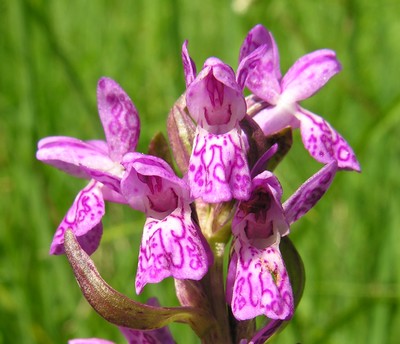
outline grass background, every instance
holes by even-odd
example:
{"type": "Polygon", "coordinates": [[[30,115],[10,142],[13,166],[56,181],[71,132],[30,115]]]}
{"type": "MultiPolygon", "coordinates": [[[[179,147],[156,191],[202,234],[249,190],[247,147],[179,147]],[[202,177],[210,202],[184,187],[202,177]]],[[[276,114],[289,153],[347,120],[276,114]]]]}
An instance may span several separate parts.
{"type": "MultiPolygon", "coordinates": [[[[273,32],[280,50],[282,71],[286,71],[297,58],[308,52],[324,47],[336,50],[344,69],[318,94],[303,104],[306,108],[325,117],[354,147],[363,168],[362,174],[341,172],[323,201],[294,227],[291,236],[304,260],[307,276],[304,296],[292,322],[273,343],[396,343],[400,335],[400,245],[399,241],[400,133],[400,65],[400,4],[394,0],[368,0],[298,1],[284,0],[254,1],[243,14],[235,12],[229,0],[186,1],[182,0],[93,1],[85,0],[2,0],[0,6],[0,343],[63,343],[74,337],[102,337],[121,343],[125,342],[116,328],[105,323],[87,304],[81,295],[65,257],[49,257],[48,250],[54,231],[78,191],[85,183],[35,161],[36,142],[44,136],[65,135],[86,139],[103,137],[95,100],[97,79],[104,75],[115,78],[133,99],[141,115],[142,129],[139,150],[145,151],[151,136],[157,130],[165,131],[166,113],[184,89],[180,50],[183,39],[190,39],[189,49],[199,68],[207,56],[216,55],[236,68],[239,47],[248,30],[260,22],[273,32]]],[[[109,205],[107,209],[104,240],[94,259],[105,279],[118,290],[136,299],[157,295],[164,306],[176,304],[169,279],[160,286],[148,286],[141,298],[134,294],[135,265],[143,217],[127,208],[109,205]]],[[[287,196],[320,167],[305,153],[297,134],[295,147],[277,170],[287,196]]],[[[171,327],[179,343],[197,343],[188,329],[181,324],[171,327]]]]}

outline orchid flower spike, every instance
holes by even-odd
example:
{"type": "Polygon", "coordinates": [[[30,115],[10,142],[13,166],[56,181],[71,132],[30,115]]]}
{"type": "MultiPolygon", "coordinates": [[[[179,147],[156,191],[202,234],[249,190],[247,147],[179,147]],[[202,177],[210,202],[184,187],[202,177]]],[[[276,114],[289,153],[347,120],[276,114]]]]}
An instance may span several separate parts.
{"type": "Polygon", "coordinates": [[[322,88],[329,80],[342,69],[334,51],[326,49],[317,50],[302,57],[296,61],[283,78],[281,77],[278,49],[272,34],[261,25],[256,25],[248,34],[241,47],[239,61],[241,61],[256,49],[262,46],[266,48],[263,57],[258,60],[248,74],[245,83],[247,88],[256,96],[267,102],[269,106],[256,114],[254,118],[266,135],[276,132],[288,126],[295,128],[300,128],[303,144],[313,158],[322,163],[326,164],[332,160],[336,160],[340,169],[360,171],[360,166],[352,149],[339,133],[326,121],[321,117],[301,107],[299,102],[310,97],[322,88]]]}
{"type": "Polygon", "coordinates": [[[100,78],[97,89],[97,99],[99,113],[106,137],[106,141],[99,140],[85,141],[70,137],[57,136],[44,138],[38,144],[37,159],[76,177],[90,179],[89,183],[78,195],[73,204],[57,229],[51,245],[50,254],[64,254],[63,243],[65,230],[71,228],[85,251],[89,254],[93,253],[98,247],[102,233],[101,220],[105,212],[104,200],[121,203],[126,203],[121,193],[120,184],[124,169],[121,164],[122,158],[126,153],[134,151],[138,141],[140,130],[140,125],[138,113],[133,103],[123,89],[114,80],[107,78],[100,78]]]}

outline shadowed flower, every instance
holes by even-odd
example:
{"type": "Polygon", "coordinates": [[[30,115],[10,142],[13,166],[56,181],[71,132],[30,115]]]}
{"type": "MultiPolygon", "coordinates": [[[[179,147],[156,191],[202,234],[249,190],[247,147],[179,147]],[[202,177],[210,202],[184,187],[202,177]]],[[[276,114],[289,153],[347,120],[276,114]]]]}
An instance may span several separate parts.
{"type": "Polygon", "coordinates": [[[321,117],[301,107],[299,102],[310,97],[325,85],[329,79],[341,70],[341,66],[333,51],[326,49],[318,50],[303,56],[291,67],[283,78],[281,77],[278,49],[271,33],[261,25],[257,25],[249,33],[242,45],[240,52],[239,61],[243,60],[249,54],[261,46],[266,46],[265,55],[259,59],[247,76],[246,85],[256,96],[267,102],[269,106],[256,114],[254,118],[266,135],[276,132],[288,126],[295,128],[300,128],[302,139],[305,147],[316,160],[325,164],[333,160],[337,160],[339,169],[346,169],[360,171],[360,166],[351,147],[333,127],[321,117]]]}
{"type": "Polygon", "coordinates": [[[303,184],[285,204],[281,206],[282,189],[276,177],[269,171],[262,172],[252,180],[252,192],[249,200],[240,202],[232,223],[232,230],[234,237],[233,250],[228,271],[227,284],[227,301],[231,304],[232,312],[236,319],[241,320],[251,319],[259,315],[264,315],[272,319],[290,319],[294,311],[294,304],[292,290],[287,272],[279,248],[280,238],[289,234],[289,225],[298,219],[314,206],[331,184],[337,168],[337,162],[333,160],[303,184]]]}
{"type": "Polygon", "coordinates": [[[192,220],[191,201],[189,188],[185,181],[177,177],[170,166],[166,162],[159,158],[138,153],[129,153],[124,158],[122,163],[127,171],[121,183],[122,192],[131,207],[145,213],[147,217],[143,232],[139,255],[136,279],[136,290],[138,294],[147,283],[157,283],[167,277],[172,276],[177,279],[188,279],[199,280],[204,276],[212,262],[212,253],[197,224],[192,220]]]}
{"type": "Polygon", "coordinates": [[[102,233],[102,227],[101,220],[105,212],[104,200],[122,203],[126,203],[120,191],[120,183],[124,170],[120,162],[124,154],[135,150],[138,140],[140,129],[140,124],[137,110],[128,96],[116,82],[108,78],[101,78],[98,84],[97,93],[98,110],[107,141],[96,140],[84,141],[69,137],[58,136],[45,138],[39,141],[38,145],[37,158],[43,162],[49,164],[74,176],[91,180],[87,186],[79,193],[64,219],[58,227],[51,245],[50,254],[60,254],[64,253],[63,243],[65,230],[71,228],[85,251],[89,254],[93,253],[98,247],[102,233]]]}

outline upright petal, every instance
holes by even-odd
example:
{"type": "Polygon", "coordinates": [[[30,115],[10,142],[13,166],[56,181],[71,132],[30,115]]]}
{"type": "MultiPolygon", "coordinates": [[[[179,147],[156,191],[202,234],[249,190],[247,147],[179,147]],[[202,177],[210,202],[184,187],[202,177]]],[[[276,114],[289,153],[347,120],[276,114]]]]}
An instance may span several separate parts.
{"type": "Polygon", "coordinates": [[[194,62],[191,58],[187,48],[188,42],[187,40],[183,43],[182,50],[182,54],[181,52],[185,78],[186,87],[190,87],[189,86],[194,80],[196,76],[196,66],[194,62]]]}
{"type": "Polygon", "coordinates": [[[98,109],[105,133],[109,149],[109,157],[115,161],[121,161],[124,154],[134,151],[138,141],[140,130],[140,123],[138,113],[132,101],[122,88],[112,79],[103,77],[98,81],[97,95],[98,109]]]}
{"type": "Polygon", "coordinates": [[[238,123],[246,114],[246,105],[242,90],[236,81],[234,73],[232,69],[217,58],[209,58],[205,63],[202,70],[193,82],[189,86],[186,93],[187,106],[190,114],[199,126],[214,134],[219,134],[228,132],[238,125],[238,123]]]}
{"type": "Polygon", "coordinates": [[[286,219],[290,224],[296,221],[300,218],[312,208],[313,208],[318,201],[325,193],[333,181],[337,168],[337,163],[334,159],[311,177],[304,183],[298,189],[283,205],[285,212],[286,219]]]}
{"type": "Polygon", "coordinates": [[[233,199],[243,200],[249,198],[251,184],[250,173],[245,154],[243,141],[236,128],[225,134],[219,135],[214,135],[199,127],[195,140],[192,154],[189,163],[188,178],[192,195],[195,199],[201,197],[205,203],[217,203],[233,199]]]}
{"type": "Polygon", "coordinates": [[[252,319],[260,315],[264,315],[272,319],[289,319],[293,315],[294,309],[293,295],[288,275],[281,255],[279,249],[279,242],[265,248],[261,249],[256,248],[240,237],[234,242],[234,248],[237,259],[232,260],[237,264],[236,268],[233,287],[226,289],[232,291],[232,296],[228,296],[228,300],[231,299],[232,312],[236,319],[241,320],[252,319]]]}
{"type": "Polygon", "coordinates": [[[99,245],[103,230],[102,227],[101,220],[105,212],[105,207],[102,192],[102,184],[92,180],[84,189],[80,191],[71,207],[57,229],[52,242],[50,250],[50,254],[54,254],[56,255],[65,253],[64,248],[64,234],[67,229],[71,229],[78,241],[80,245],[86,253],[90,255],[96,250],[99,245]]]}
{"type": "Polygon", "coordinates": [[[253,92],[257,96],[271,104],[276,104],[281,91],[280,82],[281,76],[278,49],[272,34],[261,25],[256,25],[248,34],[242,45],[240,50],[239,61],[243,61],[247,56],[260,47],[264,45],[266,46],[263,55],[256,64],[249,72],[246,81],[247,88],[253,92]]]}
{"type": "Polygon", "coordinates": [[[341,66],[334,51],[325,49],[315,51],[304,56],[297,60],[284,76],[281,83],[282,91],[282,96],[290,102],[298,102],[310,97],[325,85],[329,80],[333,76],[341,70],[341,66]]]}
{"type": "Polygon", "coordinates": [[[157,283],[167,277],[171,276],[177,279],[187,279],[200,280],[206,273],[209,267],[212,263],[212,255],[209,247],[196,223],[192,221],[190,204],[180,202],[180,206],[163,219],[147,218],[139,251],[138,268],[136,278],[136,292],[139,294],[147,283],[157,283]]]}
{"type": "Polygon", "coordinates": [[[360,171],[361,169],[356,157],[351,147],[337,131],[326,121],[322,118],[306,110],[301,108],[297,115],[297,116],[300,121],[300,127],[302,139],[305,147],[314,158],[318,161],[325,164],[333,160],[337,161],[339,169],[360,171]]]}

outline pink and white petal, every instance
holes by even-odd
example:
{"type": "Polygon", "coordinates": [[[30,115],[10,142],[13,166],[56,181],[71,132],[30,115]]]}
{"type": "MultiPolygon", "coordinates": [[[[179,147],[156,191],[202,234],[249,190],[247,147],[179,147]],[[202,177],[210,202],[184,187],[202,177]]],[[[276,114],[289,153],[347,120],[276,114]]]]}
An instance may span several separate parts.
{"type": "Polygon", "coordinates": [[[270,106],[262,110],[256,114],[253,118],[260,127],[265,135],[267,136],[277,132],[287,127],[291,127],[293,129],[299,128],[300,124],[299,120],[293,114],[296,110],[296,106],[286,106],[286,104],[279,104],[275,106],[270,106]]]}
{"type": "Polygon", "coordinates": [[[282,95],[287,101],[295,103],[310,97],[325,85],[329,80],[333,76],[341,70],[341,66],[334,51],[326,49],[321,49],[305,55],[296,61],[283,78],[281,82],[282,91],[282,95]]]}
{"type": "Polygon", "coordinates": [[[337,131],[326,121],[321,117],[314,114],[304,109],[300,108],[299,112],[296,115],[300,121],[300,127],[303,144],[312,156],[318,161],[325,164],[333,160],[337,161],[339,169],[352,170],[359,172],[361,171],[359,163],[351,147],[337,131]]]}
{"type": "Polygon", "coordinates": [[[196,76],[196,66],[194,62],[190,56],[187,48],[188,44],[188,40],[185,40],[182,47],[182,54],[181,52],[185,78],[186,87],[190,87],[189,86],[194,80],[196,76]]]}
{"type": "Polygon", "coordinates": [[[73,203],[73,204],[57,229],[52,242],[50,250],[50,254],[58,255],[65,253],[64,248],[64,234],[67,229],[71,229],[84,251],[90,255],[96,250],[100,242],[103,230],[101,220],[105,213],[105,206],[102,193],[102,184],[93,180],[83,189],[79,192],[73,203]]]}
{"type": "Polygon", "coordinates": [[[104,130],[109,150],[110,158],[115,161],[120,162],[124,154],[135,150],[138,140],[140,132],[140,122],[137,110],[130,98],[122,88],[112,79],[103,77],[99,80],[97,90],[97,98],[99,114],[104,130]]]}
{"type": "Polygon", "coordinates": [[[53,166],[67,173],[77,177],[91,179],[90,175],[86,172],[84,167],[96,170],[106,170],[114,167],[114,163],[98,146],[70,137],[56,136],[54,137],[48,137],[39,141],[38,146],[38,150],[36,154],[37,159],[45,163],[53,166]]]}
{"type": "Polygon", "coordinates": [[[167,277],[171,276],[177,279],[187,279],[200,280],[207,272],[209,267],[212,263],[212,254],[208,245],[199,228],[193,221],[191,217],[191,210],[189,204],[183,204],[164,219],[147,218],[144,229],[139,253],[138,266],[135,285],[138,295],[147,283],[157,283],[167,277]]]}
{"type": "Polygon", "coordinates": [[[186,181],[176,176],[171,167],[163,160],[157,157],[134,152],[125,155],[122,163],[126,170],[121,182],[121,191],[124,196],[132,208],[142,211],[151,216],[155,215],[151,211],[152,206],[156,203],[166,211],[165,216],[171,211],[176,208],[176,197],[181,197],[188,200],[190,196],[189,188],[186,181]],[[173,206],[175,207],[168,212],[166,208],[173,206]],[[164,206],[159,203],[165,203],[164,206]]]}
{"type": "Polygon", "coordinates": [[[198,125],[214,134],[226,133],[236,127],[241,119],[246,115],[246,105],[242,90],[236,82],[235,75],[232,69],[217,58],[209,58],[205,63],[203,68],[199,75],[191,84],[187,90],[186,96],[187,106],[190,114],[196,121],[198,125]]]}
{"type": "Polygon", "coordinates": [[[249,33],[242,45],[240,52],[239,59],[240,62],[244,60],[248,55],[263,45],[267,46],[263,54],[258,61],[249,72],[246,79],[246,87],[257,96],[271,104],[277,104],[278,99],[281,92],[280,80],[281,78],[279,55],[278,49],[272,34],[261,25],[256,25],[249,33]]]}
{"type": "Polygon", "coordinates": [[[96,338],[83,338],[79,339],[73,339],[68,341],[68,344],[115,344],[114,342],[102,339],[96,338]]]}
{"type": "Polygon", "coordinates": [[[154,330],[149,330],[145,331],[141,330],[136,330],[128,328],[122,327],[118,327],[126,339],[128,344],[174,344],[175,342],[168,328],[169,327],[165,327],[154,330]]]}
{"type": "Polygon", "coordinates": [[[245,320],[252,319],[260,315],[264,315],[272,319],[289,319],[293,316],[294,308],[293,295],[288,275],[281,255],[277,243],[264,249],[258,249],[250,245],[244,240],[239,239],[235,243],[235,249],[238,255],[237,267],[231,305],[233,314],[237,320],[245,320]]]}
{"type": "Polygon", "coordinates": [[[216,203],[230,200],[233,198],[239,200],[246,200],[250,196],[251,180],[250,173],[245,153],[243,140],[236,129],[221,135],[213,135],[198,126],[193,149],[189,162],[188,179],[193,198],[202,198],[204,202],[211,203],[216,203]]]}
{"type": "Polygon", "coordinates": [[[325,193],[327,191],[333,180],[337,170],[337,162],[333,160],[326,165],[299,187],[299,188],[283,205],[287,221],[291,224],[298,220],[300,218],[316,205],[319,200],[325,193]]]}

